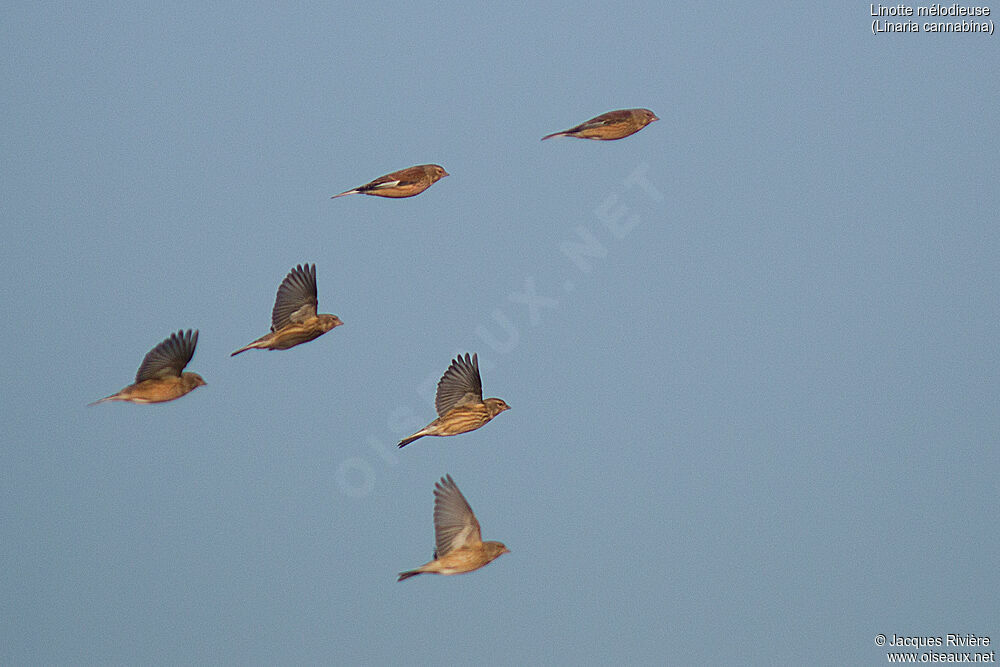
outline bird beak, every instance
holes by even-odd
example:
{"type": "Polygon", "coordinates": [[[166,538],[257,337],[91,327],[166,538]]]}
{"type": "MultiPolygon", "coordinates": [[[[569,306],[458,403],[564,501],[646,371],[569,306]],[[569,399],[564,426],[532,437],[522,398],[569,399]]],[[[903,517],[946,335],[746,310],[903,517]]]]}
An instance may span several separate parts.
{"type": "Polygon", "coordinates": [[[654,115],[653,116],[651,122],[660,120],[660,118],[654,115]]]}

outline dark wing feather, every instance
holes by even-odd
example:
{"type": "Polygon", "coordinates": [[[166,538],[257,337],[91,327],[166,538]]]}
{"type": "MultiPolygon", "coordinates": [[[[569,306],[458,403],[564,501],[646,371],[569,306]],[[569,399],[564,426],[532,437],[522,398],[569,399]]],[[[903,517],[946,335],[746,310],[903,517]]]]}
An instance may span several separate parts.
{"type": "Polygon", "coordinates": [[[580,131],[586,129],[590,129],[614,123],[621,122],[630,118],[631,114],[631,110],[619,110],[605,113],[586,121],[573,129],[572,131],[580,131]]]}
{"type": "Polygon", "coordinates": [[[436,543],[435,560],[456,549],[469,544],[475,545],[481,542],[480,526],[471,508],[450,475],[446,475],[435,486],[434,493],[435,497],[434,518],[436,543]]]}
{"type": "Polygon", "coordinates": [[[415,185],[424,182],[428,176],[426,165],[419,165],[400,170],[380,177],[358,188],[359,191],[364,192],[396,187],[403,187],[415,185]]]}
{"type": "Polygon", "coordinates": [[[272,331],[276,331],[293,322],[301,322],[316,316],[318,306],[315,264],[299,265],[290,271],[279,287],[272,313],[272,331]]]}
{"type": "Polygon", "coordinates": [[[174,333],[151,350],[145,357],[138,370],[136,377],[136,383],[151,379],[175,376],[180,376],[183,369],[189,362],[193,356],[198,338],[198,330],[174,333]]]}
{"type": "Polygon", "coordinates": [[[467,352],[464,357],[460,356],[454,359],[438,383],[435,404],[438,415],[442,416],[456,406],[482,402],[482,387],[478,364],[477,355],[470,356],[467,352]]]}
{"type": "Polygon", "coordinates": [[[371,191],[404,185],[413,181],[400,180],[397,176],[389,174],[391,175],[386,175],[357,188],[357,192],[369,192],[371,191]]]}

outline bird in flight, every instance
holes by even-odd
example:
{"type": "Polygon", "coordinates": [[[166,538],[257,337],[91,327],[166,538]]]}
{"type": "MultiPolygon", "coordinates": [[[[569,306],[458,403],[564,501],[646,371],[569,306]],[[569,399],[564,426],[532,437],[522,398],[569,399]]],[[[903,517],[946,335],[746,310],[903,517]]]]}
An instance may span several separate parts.
{"type": "Polygon", "coordinates": [[[330,197],[335,198],[357,193],[392,198],[404,198],[418,195],[442,178],[449,175],[441,166],[433,164],[415,166],[400,170],[380,177],[366,184],[330,197]]]}
{"type": "Polygon", "coordinates": [[[207,383],[199,374],[191,372],[182,372],[193,356],[198,338],[198,330],[173,333],[151,350],[144,358],[138,370],[134,383],[112,395],[89,404],[94,405],[107,401],[124,401],[141,404],[167,402],[178,398],[207,383]]]}
{"type": "Polygon", "coordinates": [[[234,356],[250,349],[284,350],[312,340],[343,324],[336,315],[326,314],[317,314],[318,305],[315,264],[298,265],[289,272],[279,287],[272,313],[271,332],[230,354],[234,356]]]}
{"type": "Polygon", "coordinates": [[[615,140],[624,138],[637,132],[652,122],[660,119],[653,112],[647,109],[627,109],[607,112],[584,122],[567,130],[550,134],[541,139],[544,140],[559,136],[567,136],[579,138],[599,140],[615,140]]]}
{"type": "Polygon", "coordinates": [[[451,575],[470,572],[481,568],[509,551],[503,543],[495,541],[482,542],[480,526],[471,508],[449,474],[435,484],[434,518],[436,547],[431,561],[415,569],[399,573],[397,582],[424,573],[451,575]]]}
{"type": "Polygon", "coordinates": [[[439,417],[419,431],[397,443],[400,448],[424,436],[451,436],[471,431],[480,428],[502,412],[511,409],[502,399],[496,398],[483,399],[481,378],[479,372],[477,356],[466,353],[464,357],[460,356],[454,359],[449,367],[439,381],[436,394],[435,405],[439,417]]]}

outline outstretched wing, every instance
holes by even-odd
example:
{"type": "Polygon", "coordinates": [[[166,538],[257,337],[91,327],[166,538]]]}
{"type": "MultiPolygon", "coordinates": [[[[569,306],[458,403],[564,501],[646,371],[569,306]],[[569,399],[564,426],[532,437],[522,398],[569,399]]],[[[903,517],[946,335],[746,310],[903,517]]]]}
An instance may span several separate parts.
{"type": "Polygon", "coordinates": [[[470,356],[467,352],[464,357],[460,356],[454,359],[438,383],[435,404],[438,415],[442,416],[456,406],[473,403],[482,402],[482,387],[478,364],[477,355],[470,356]]]}
{"type": "Polygon", "coordinates": [[[272,331],[276,331],[293,322],[301,322],[316,316],[318,306],[315,264],[299,265],[290,271],[279,287],[272,313],[272,331]]]}
{"type": "Polygon", "coordinates": [[[198,337],[198,330],[174,333],[151,350],[145,357],[137,372],[136,383],[151,379],[175,376],[180,376],[183,369],[190,361],[194,353],[198,337]]]}
{"type": "Polygon", "coordinates": [[[481,543],[480,526],[471,508],[450,475],[445,475],[435,486],[434,493],[435,497],[434,518],[436,545],[434,559],[439,558],[456,549],[466,545],[475,545],[481,543]]]}

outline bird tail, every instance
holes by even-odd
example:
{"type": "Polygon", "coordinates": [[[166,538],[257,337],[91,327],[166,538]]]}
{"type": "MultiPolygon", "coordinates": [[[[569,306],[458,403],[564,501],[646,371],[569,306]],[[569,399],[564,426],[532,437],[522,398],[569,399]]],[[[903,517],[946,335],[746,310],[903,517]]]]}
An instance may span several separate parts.
{"type": "Polygon", "coordinates": [[[399,573],[398,577],[397,582],[403,581],[404,580],[418,575],[423,573],[418,570],[410,570],[412,571],[407,571],[399,573]]]}
{"type": "Polygon", "coordinates": [[[96,405],[105,402],[114,400],[117,394],[102,398],[96,401],[89,403],[88,407],[96,405]]]}
{"type": "Polygon", "coordinates": [[[398,448],[401,448],[426,435],[422,433],[417,433],[401,440],[398,444],[398,448]]]}
{"type": "Polygon", "coordinates": [[[235,356],[239,354],[255,347],[255,343],[251,343],[233,352],[230,356],[235,356]]]}

